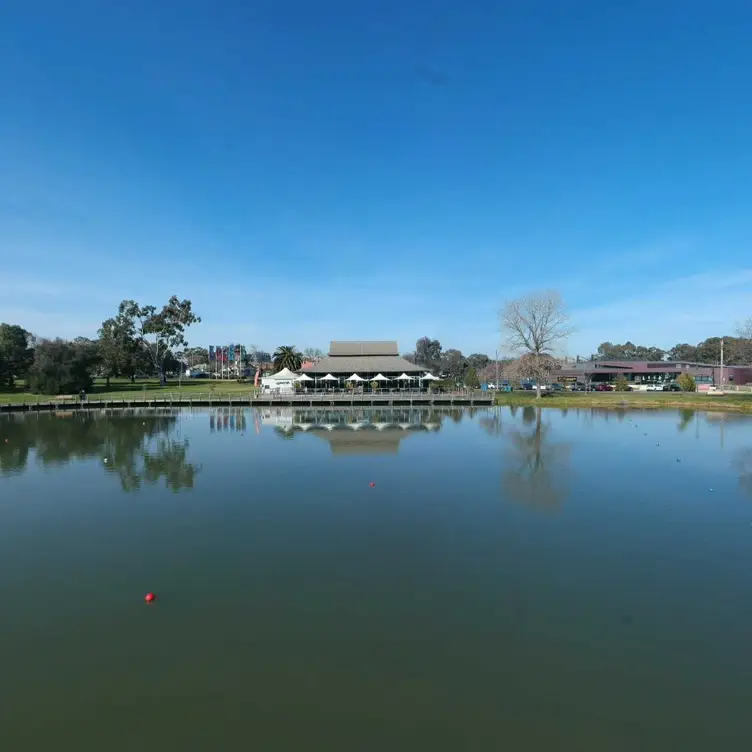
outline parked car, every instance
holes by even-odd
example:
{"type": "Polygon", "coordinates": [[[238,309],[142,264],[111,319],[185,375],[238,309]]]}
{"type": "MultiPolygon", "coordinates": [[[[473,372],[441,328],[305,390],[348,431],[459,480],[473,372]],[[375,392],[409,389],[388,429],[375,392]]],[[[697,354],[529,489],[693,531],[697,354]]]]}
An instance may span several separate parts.
{"type": "Polygon", "coordinates": [[[646,391],[662,391],[662,386],[656,383],[650,383],[645,387],[646,391]]]}
{"type": "Polygon", "coordinates": [[[548,388],[552,391],[560,392],[564,391],[564,387],[559,383],[552,383],[548,388]]]}
{"type": "Polygon", "coordinates": [[[576,383],[571,386],[571,391],[582,392],[588,391],[587,390],[587,388],[585,384],[580,383],[576,383]]]}
{"type": "Polygon", "coordinates": [[[665,384],[663,387],[663,391],[681,391],[681,387],[678,384],[674,383],[668,383],[670,384],[665,384]]]}
{"type": "Polygon", "coordinates": [[[614,390],[614,387],[609,384],[603,383],[602,383],[595,385],[593,388],[594,391],[607,391],[609,392],[614,390]]]}

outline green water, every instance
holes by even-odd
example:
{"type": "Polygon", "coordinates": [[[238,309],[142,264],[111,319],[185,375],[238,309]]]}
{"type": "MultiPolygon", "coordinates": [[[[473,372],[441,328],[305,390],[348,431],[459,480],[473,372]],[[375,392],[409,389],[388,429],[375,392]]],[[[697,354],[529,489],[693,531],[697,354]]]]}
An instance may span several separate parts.
{"type": "Polygon", "coordinates": [[[80,750],[577,750],[730,750],[747,748],[752,740],[750,634],[752,619],[752,419],[685,412],[613,413],[585,410],[373,411],[329,412],[280,410],[213,410],[0,416],[0,749],[24,752],[68,747],[80,750]],[[149,590],[159,597],[150,607],[142,599],[149,590]]]}

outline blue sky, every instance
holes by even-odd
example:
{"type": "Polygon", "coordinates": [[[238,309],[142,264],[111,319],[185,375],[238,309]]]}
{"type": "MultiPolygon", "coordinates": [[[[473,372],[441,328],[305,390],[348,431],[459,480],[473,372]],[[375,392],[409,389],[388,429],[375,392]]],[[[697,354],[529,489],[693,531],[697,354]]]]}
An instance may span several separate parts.
{"type": "Polygon", "coordinates": [[[158,304],[174,293],[191,299],[204,322],[189,333],[192,344],[240,342],[272,349],[282,343],[325,348],[330,339],[397,339],[405,351],[423,334],[466,352],[493,352],[499,343],[498,310],[506,299],[540,289],[557,288],[570,306],[576,331],[566,350],[586,355],[605,339],[663,346],[734,331],[735,323],[752,315],[752,100],[750,93],[752,4],[745,0],[544,1],[513,2],[298,0],[132,2],[5,0],[0,36],[0,318],[46,336],[92,335],[123,297],[158,304]]]}

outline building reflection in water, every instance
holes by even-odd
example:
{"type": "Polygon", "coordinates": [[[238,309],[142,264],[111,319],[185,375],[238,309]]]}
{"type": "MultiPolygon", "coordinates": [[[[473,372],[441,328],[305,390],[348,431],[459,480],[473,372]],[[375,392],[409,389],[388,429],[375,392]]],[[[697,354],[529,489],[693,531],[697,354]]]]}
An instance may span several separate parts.
{"type": "Polygon", "coordinates": [[[279,437],[288,440],[300,435],[306,435],[328,443],[334,455],[372,454],[396,454],[402,441],[418,432],[439,431],[444,420],[457,420],[457,410],[406,408],[388,408],[361,406],[347,409],[338,408],[334,409],[321,408],[301,409],[289,407],[261,408],[259,412],[262,425],[271,426],[279,437]]]}
{"type": "Polygon", "coordinates": [[[137,491],[145,484],[156,484],[161,480],[174,492],[192,488],[200,468],[188,461],[189,442],[181,436],[180,424],[181,414],[178,409],[131,409],[117,411],[99,410],[0,416],[3,441],[0,445],[0,474],[19,474],[26,471],[31,455],[45,467],[65,466],[74,460],[99,458],[107,474],[116,475],[124,491],[137,491]]]}
{"type": "Polygon", "coordinates": [[[542,418],[542,408],[526,406],[522,412],[521,421],[515,421],[500,432],[508,441],[508,453],[504,460],[505,466],[502,472],[502,487],[504,495],[516,502],[544,509],[557,507],[566,497],[568,492],[569,463],[571,452],[571,444],[553,441],[551,434],[551,424],[542,418]]]}

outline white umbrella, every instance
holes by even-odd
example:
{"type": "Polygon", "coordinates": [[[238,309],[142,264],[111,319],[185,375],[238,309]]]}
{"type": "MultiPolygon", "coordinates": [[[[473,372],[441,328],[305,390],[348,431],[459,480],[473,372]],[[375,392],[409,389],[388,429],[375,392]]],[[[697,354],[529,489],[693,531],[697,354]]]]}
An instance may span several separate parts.
{"type": "Polygon", "coordinates": [[[441,380],[440,378],[429,373],[428,373],[420,377],[424,380],[433,381],[437,380],[441,380]]]}
{"type": "Polygon", "coordinates": [[[360,422],[354,422],[352,423],[348,423],[346,424],[350,429],[355,430],[359,430],[365,426],[367,424],[360,422]]]}
{"type": "Polygon", "coordinates": [[[400,376],[396,377],[396,381],[408,382],[413,380],[413,377],[409,376],[405,373],[403,372],[400,376]]]}
{"type": "Polygon", "coordinates": [[[338,382],[339,380],[338,378],[334,376],[330,373],[327,374],[316,381],[321,382],[338,382]]]}
{"type": "Polygon", "coordinates": [[[306,374],[302,374],[296,378],[295,381],[301,382],[308,381],[313,381],[314,379],[306,374]]]}
{"type": "Polygon", "coordinates": [[[392,380],[388,378],[379,373],[378,375],[369,380],[373,381],[382,382],[388,381],[392,380]]]}
{"type": "Polygon", "coordinates": [[[359,374],[353,373],[349,378],[345,379],[345,381],[352,382],[361,382],[367,380],[357,375],[359,374]]]}
{"type": "Polygon", "coordinates": [[[373,428],[380,431],[384,430],[386,428],[392,424],[389,423],[383,422],[379,422],[377,423],[372,423],[373,428]]]}

